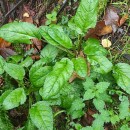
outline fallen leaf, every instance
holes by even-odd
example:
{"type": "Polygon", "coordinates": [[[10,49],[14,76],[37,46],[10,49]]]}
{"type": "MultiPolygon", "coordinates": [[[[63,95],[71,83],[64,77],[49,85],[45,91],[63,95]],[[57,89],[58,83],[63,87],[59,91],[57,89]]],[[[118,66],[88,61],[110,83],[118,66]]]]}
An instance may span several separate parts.
{"type": "Polygon", "coordinates": [[[10,46],[12,44],[8,42],[1,38],[0,39],[0,48],[5,48],[10,46]]]}
{"type": "Polygon", "coordinates": [[[76,78],[84,80],[83,79],[85,78],[80,77],[75,71],[70,78],[69,81],[69,83],[72,83],[76,78]]]}
{"type": "Polygon", "coordinates": [[[6,58],[13,55],[16,55],[16,51],[15,53],[12,49],[8,48],[0,48],[0,55],[4,58],[6,58]]]}
{"type": "Polygon", "coordinates": [[[107,34],[112,33],[113,30],[111,25],[105,25],[105,21],[102,20],[102,21],[97,22],[96,27],[94,29],[90,29],[86,35],[85,38],[86,39],[90,38],[90,37],[98,39],[98,36],[102,36],[107,34]]]}
{"type": "Polygon", "coordinates": [[[122,26],[128,18],[129,16],[130,15],[126,14],[119,20],[119,25],[117,26],[122,26]]]}
{"type": "Polygon", "coordinates": [[[106,10],[104,17],[105,25],[108,25],[117,24],[117,23],[119,19],[118,11],[115,7],[111,6],[109,6],[106,10]]]}
{"type": "Polygon", "coordinates": [[[112,44],[110,40],[106,39],[102,39],[102,42],[101,43],[104,48],[107,48],[111,46],[112,44]]]}
{"type": "Polygon", "coordinates": [[[96,26],[95,31],[96,35],[101,36],[111,33],[112,33],[113,30],[111,25],[105,25],[105,21],[99,21],[96,26]]]}
{"type": "Polygon", "coordinates": [[[119,14],[118,16],[119,11],[117,10],[118,9],[113,6],[109,6],[106,10],[104,17],[103,16],[105,23],[105,25],[111,25],[114,33],[117,29],[117,27],[119,19],[119,14]]]}
{"type": "Polygon", "coordinates": [[[94,119],[93,115],[97,113],[97,112],[91,109],[88,109],[84,116],[83,116],[81,120],[83,124],[83,125],[87,126],[85,125],[92,125],[92,124],[94,120],[94,119]]]}
{"type": "Polygon", "coordinates": [[[39,60],[40,58],[40,56],[38,55],[33,55],[30,57],[34,60],[39,60]]]}

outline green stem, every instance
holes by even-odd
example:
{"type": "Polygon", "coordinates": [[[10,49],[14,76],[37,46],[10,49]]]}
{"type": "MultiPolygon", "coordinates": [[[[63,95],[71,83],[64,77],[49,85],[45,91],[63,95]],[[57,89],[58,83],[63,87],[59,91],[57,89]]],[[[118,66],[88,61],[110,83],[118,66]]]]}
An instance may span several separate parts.
{"type": "Polygon", "coordinates": [[[64,110],[62,110],[58,112],[53,116],[55,117],[60,114],[67,111],[64,110]]]}
{"type": "Polygon", "coordinates": [[[66,49],[60,46],[56,46],[57,48],[68,53],[73,56],[75,56],[75,54],[69,50],[66,49]]]}
{"type": "Polygon", "coordinates": [[[80,34],[78,37],[78,54],[80,52],[81,48],[82,40],[82,36],[80,34]]]}

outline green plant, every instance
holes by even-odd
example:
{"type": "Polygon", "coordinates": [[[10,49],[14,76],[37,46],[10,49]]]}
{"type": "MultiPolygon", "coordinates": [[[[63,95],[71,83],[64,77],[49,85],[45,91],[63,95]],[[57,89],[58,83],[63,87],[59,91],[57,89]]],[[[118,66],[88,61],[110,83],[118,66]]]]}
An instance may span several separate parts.
{"type": "Polygon", "coordinates": [[[57,13],[58,12],[54,11],[50,14],[48,14],[46,15],[47,19],[46,23],[44,24],[49,25],[53,22],[56,22],[57,18],[56,19],[57,13]]]}
{"type": "MultiPolygon", "coordinates": [[[[129,103],[130,85],[130,64],[122,63],[113,64],[107,57],[108,51],[101,46],[99,41],[91,38],[86,41],[84,40],[84,36],[88,29],[95,27],[97,20],[97,10],[98,0],[81,0],[80,4],[75,15],[68,23],[66,30],[72,31],[74,36],[72,40],[70,34],[65,31],[61,25],[55,25],[51,24],[48,26],[42,26],[38,28],[31,24],[23,22],[15,22],[4,25],[0,29],[0,37],[12,43],[22,43],[31,44],[30,39],[36,38],[40,39],[43,37],[48,44],[41,52],[40,59],[33,64],[33,60],[29,57],[13,56],[5,61],[1,56],[0,59],[0,73],[4,78],[9,80],[13,79],[16,83],[15,86],[11,83],[6,83],[2,90],[0,98],[0,109],[5,112],[11,109],[19,107],[21,105],[29,110],[27,123],[20,129],[27,130],[35,130],[37,128],[41,130],[51,130],[56,129],[54,123],[56,116],[63,112],[65,112],[70,120],[75,120],[75,128],[78,130],[103,130],[106,123],[111,123],[113,129],[130,130],[128,122],[130,121],[129,103]],[[76,124],[89,108],[93,108],[97,112],[92,116],[95,118],[91,126],[84,127],[80,124],[76,124]],[[79,55],[80,51],[84,53],[84,57],[79,55]],[[11,87],[7,85],[12,84],[11,87]],[[76,78],[74,78],[76,73],[76,78]]],[[[73,125],[70,129],[74,129],[73,125]]],[[[9,122],[7,118],[4,119],[9,122]]],[[[4,127],[0,127],[1,130],[4,127]]]]}

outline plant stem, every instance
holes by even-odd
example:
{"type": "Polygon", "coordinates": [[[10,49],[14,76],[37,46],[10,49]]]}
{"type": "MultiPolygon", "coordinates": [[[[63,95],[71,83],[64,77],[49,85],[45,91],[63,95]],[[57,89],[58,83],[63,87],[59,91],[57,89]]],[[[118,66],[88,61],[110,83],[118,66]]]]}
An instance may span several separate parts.
{"type": "Polygon", "coordinates": [[[61,50],[66,52],[73,56],[74,56],[76,55],[72,52],[71,51],[59,46],[55,46],[61,50]]]}

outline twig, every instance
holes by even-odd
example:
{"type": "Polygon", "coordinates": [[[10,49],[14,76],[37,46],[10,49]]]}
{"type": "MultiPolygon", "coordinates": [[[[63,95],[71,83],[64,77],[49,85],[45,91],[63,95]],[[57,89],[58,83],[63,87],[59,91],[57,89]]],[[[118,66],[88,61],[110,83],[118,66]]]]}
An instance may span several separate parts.
{"type": "Polygon", "coordinates": [[[63,3],[63,4],[57,14],[57,18],[59,16],[62,11],[63,11],[69,0],[64,0],[63,3]]]}
{"type": "Polygon", "coordinates": [[[47,3],[43,5],[37,14],[34,18],[34,22],[38,25],[39,25],[39,21],[44,14],[48,5],[51,5],[49,4],[53,1],[50,0],[48,1],[47,2],[47,3]]]}
{"type": "Polygon", "coordinates": [[[26,0],[20,0],[8,13],[7,11],[7,15],[6,13],[4,17],[3,16],[3,20],[2,24],[4,24],[9,15],[17,8],[26,0]]]}
{"type": "Polygon", "coordinates": [[[7,6],[5,0],[0,0],[1,10],[4,15],[8,10],[7,11],[7,6]]]}

